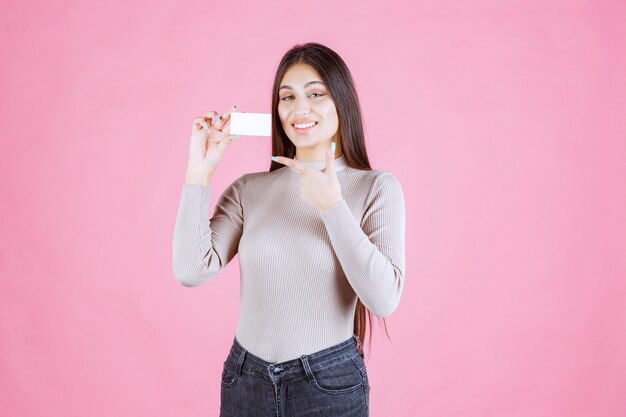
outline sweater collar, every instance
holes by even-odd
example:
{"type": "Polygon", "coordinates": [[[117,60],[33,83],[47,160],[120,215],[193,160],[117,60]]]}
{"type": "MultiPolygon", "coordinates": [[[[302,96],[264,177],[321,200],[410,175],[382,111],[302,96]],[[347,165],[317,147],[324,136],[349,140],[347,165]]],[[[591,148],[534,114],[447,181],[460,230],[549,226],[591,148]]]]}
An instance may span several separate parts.
{"type": "MultiPolygon", "coordinates": [[[[326,160],[316,161],[306,161],[300,160],[294,156],[293,159],[297,161],[302,164],[322,170],[326,165],[326,160]]],[[[335,171],[341,170],[347,167],[348,165],[345,159],[344,154],[334,159],[334,165],[335,171]]],[[[300,172],[292,167],[288,167],[291,171],[300,172]]]]}

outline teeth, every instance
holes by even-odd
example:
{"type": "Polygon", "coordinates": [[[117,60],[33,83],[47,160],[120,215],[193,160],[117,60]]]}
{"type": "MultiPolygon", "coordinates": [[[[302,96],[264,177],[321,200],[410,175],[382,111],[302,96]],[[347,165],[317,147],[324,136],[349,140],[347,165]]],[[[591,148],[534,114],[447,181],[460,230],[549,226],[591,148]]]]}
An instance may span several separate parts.
{"type": "Polygon", "coordinates": [[[301,129],[303,128],[307,128],[312,126],[315,125],[315,122],[311,122],[313,123],[303,124],[295,124],[294,126],[301,129]]]}

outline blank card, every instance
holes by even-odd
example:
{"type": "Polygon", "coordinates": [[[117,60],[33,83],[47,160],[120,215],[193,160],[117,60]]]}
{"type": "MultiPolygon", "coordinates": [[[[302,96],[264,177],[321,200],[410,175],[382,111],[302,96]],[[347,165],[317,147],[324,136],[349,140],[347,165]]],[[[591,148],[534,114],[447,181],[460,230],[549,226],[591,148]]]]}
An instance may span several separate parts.
{"type": "Polygon", "coordinates": [[[237,112],[231,112],[230,125],[230,134],[235,135],[266,136],[271,136],[271,114],[261,113],[237,112]]]}

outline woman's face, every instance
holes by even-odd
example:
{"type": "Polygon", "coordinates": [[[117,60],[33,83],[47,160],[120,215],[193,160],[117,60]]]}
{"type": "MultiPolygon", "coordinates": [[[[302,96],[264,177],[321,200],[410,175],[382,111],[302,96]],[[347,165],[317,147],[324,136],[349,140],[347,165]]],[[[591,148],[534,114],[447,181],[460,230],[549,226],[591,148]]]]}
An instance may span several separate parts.
{"type": "Polygon", "coordinates": [[[320,77],[316,70],[305,64],[294,64],[284,75],[281,81],[279,92],[278,112],[284,131],[297,148],[313,148],[308,151],[317,153],[316,147],[322,156],[330,145],[331,141],[336,141],[339,123],[336,107],[320,77]],[[310,122],[316,123],[313,127],[299,129],[293,124],[305,124],[310,122]]]}

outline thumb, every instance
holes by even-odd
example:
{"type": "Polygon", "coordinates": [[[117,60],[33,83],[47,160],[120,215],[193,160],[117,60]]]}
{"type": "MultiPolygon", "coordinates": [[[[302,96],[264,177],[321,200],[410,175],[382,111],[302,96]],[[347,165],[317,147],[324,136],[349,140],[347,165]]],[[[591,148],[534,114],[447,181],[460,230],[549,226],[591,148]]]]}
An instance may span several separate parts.
{"type": "Polygon", "coordinates": [[[326,154],[325,172],[334,172],[334,158],[336,146],[336,142],[331,142],[329,149],[326,154]]]}

